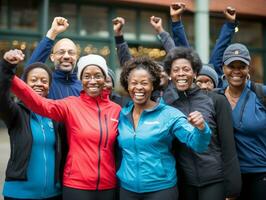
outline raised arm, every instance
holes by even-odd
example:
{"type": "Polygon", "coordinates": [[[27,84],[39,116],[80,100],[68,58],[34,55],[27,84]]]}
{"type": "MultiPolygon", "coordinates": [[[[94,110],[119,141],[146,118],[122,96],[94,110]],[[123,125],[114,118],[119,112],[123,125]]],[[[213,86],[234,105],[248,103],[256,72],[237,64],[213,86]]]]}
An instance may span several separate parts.
{"type": "Polygon", "coordinates": [[[172,22],[172,28],[174,41],[176,46],[179,46],[190,47],[185,31],[184,27],[181,20],[181,16],[185,9],[186,8],[184,3],[172,3],[170,6],[170,14],[172,22]]]}
{"type": "Polygon", "coordinates": [[[58,100],[53,100],[42,97],[33,91],[29,86],[16,76],[13,78],[12,83],[11,91],[33,112],[45,117],[47,117],[59,122],[65,122],[65,121],[67,117],[67,104],[64,99],[58,100]]]}
{"type": "Polygon", "coordinates": [[[187,120],[185,116],[178,118],[178,119],[174,126],[172,130],[173,132],[179,140],[180,142],[184,143],[195,151],[201,153],[207,150],[209,142],[210,142],[211,135],[211,131],[209,127],[206,122],[205,122],[201,113],[197,111],[193,111],[195,112],[190,113],[187,120]]]}
{"type": "Polygon", "coordinates": [[[3,60],[0,63],[0,106],[0,115],[1,119],[5,122],[8,127],[14,122],[14,118],[17,116],[18,108],[17,104],[12,101],[10,93],[11,82],[13,77],[15,74],[15,67],[18,63],[24,59],[24,54],[19,50],[10,50],[4,54],[3,60]]]}
{"type": "Polygon", "coordinates": [[[115,35],[115,39],[117,51],[119,61],[121,66],[123,66],[125,63],[126,62],[132,58],[131,54],[130,54],[128,45],[126,41],[124,39],[122,29],[125,23],[125,19],[121,17],[116,17],[116,18],[112,20],[113,24],[113,28],[115,35]]]}
{"type": "Polygon", "coordinates": [[[62,33],[63,32],[67,29],[69,25],[67,19],[66,19],[62,17],[55,17],[52,23],[51,27],[48,31],[46,35],[40,42],[33,52],[30,59],[29,60],[26,65],[27,66],[35,62],[46,62],[46,61],[49,56],[54,45],[54,41],[58,34],[62,33]]]}
{"type": "Polygon", "coordinates": [[[219,77],[219,82],[218,87],[222,87],[222,81],[221,76],[223,75],[222,64],[223,66],[222,60],[223,54],[226,48],[230,45],[233,36],[234,36],[236,25],[237,27],[236,16],[236,11],[235,9],[231,7],[227,7],[225,11],[224,12],[225,17],[227,20],[221,29],[219,36],[213,49],[211,55],[209,63],[213,65],[219,77]]]}
{"type": "Polygon", "coordinates": [[[166,52],[169,52],[173,47],[174,49],[175,45],[174,41],[168,32],[165,31],[162,24],[162,19],[158,17],[153,16],[151,17],[150,18],[150,23],[156,32],[157,33],[157,37],[161,42],[166,52]]]}

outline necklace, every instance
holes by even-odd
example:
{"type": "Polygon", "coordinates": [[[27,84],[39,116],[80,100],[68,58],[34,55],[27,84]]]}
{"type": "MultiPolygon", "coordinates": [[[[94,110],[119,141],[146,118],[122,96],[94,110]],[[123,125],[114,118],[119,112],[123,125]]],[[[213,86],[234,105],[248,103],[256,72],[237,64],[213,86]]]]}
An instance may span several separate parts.
{"type": "Polygon", "coordinates": [[[225,92],[225,94],[232,108],[233,109],[236,105],[238,101],[240,96],[242,95],[240,94],[239,96],[235,96],[231,94],[229,88],[227,88],[225,92]]]}

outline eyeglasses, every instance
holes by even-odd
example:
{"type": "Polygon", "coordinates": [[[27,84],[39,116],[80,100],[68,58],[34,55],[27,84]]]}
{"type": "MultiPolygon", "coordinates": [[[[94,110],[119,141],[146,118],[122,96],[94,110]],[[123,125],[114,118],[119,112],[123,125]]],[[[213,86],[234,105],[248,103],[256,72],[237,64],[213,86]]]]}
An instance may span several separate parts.
{"type": "Polygon", "coordinates": [[[96,81],[102,80],[104,77],[105,76],[99,74],[94,76],[88,75],[84,75],[82,79],[84,80],[91,81],[92,79],[96,81]]]}
{"type": "Polygon", "coordinates": [[[77,52],[73,50],[67,50],[69,51],[63,50],[59,50],[53,53],[54,54],[60,56],[66,55],[64,54],[67,52],[69,56],[73,56],[77,55],[77,52]]]}

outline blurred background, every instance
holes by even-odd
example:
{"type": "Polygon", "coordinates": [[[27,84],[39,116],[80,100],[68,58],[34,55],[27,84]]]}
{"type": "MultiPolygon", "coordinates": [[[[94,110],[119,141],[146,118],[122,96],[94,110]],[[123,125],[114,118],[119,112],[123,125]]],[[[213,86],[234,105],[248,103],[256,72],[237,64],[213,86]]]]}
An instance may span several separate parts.
{"type": "MultiPolygon", "coordinates": [[[[124,28],[124,36],[129,45],[132,55],[147,55],[157,60],[162,60],[166,54],[157,38],[155,33],[149,22],[150,16],[154,15],[162,18],[165,30],[171,32],[170,27],[169,5],[176,1],[170,0],[59,0],[20,0],[0,0],[0,58],[8,49],[18,48],[23,50],[26,56],[26,60],[22,65],[29,59],[32,52],[38,43],[50,27],[52,21],[55,16],[61,16],[67,18],[70,24],[68,30],[57,38],[68,37],[74,40],[78,45],[82,55],[90,53],[95,53],[100,54],[106,58],[109,66],[119,74],[119,67],[118,60],[116,55],[112,24],[112,19],[118,16],[126,18],[126,24],[124,28]]],[[[237,31],[232,42],[241,42],[248,46],[252,56],[251,71],[251,76],[253,80],[266,83],[266,0],[182,0],[186,4],[187,10],[183,15],[182,19],[187,33],[190,44],[196,48],[204,61],[208,60],[209,53],[213,47],[217,38],[222,25],[225,21],[223,11],[228,5],[237,9],[237,19],[239,22],[238,33],[237,31]],[[195,25],[195,16],[202,14],[207,16],[206,21],[201,21],[202,25],[207,23],[207,26],[195,25]],[[202,37],[204,41],[203,46],[198,47],[196,41],[200,41],[202,37]]],[[[0,157],[0,171],[1,185],[3,180],[6,161],[9,155],[9,145],[6,130],[0,120],[0,157]]],[[[47,60],[48,65],[52,64],[47,60]]],[[[0,189],[2,192],[2,184],[0,189]]]]}

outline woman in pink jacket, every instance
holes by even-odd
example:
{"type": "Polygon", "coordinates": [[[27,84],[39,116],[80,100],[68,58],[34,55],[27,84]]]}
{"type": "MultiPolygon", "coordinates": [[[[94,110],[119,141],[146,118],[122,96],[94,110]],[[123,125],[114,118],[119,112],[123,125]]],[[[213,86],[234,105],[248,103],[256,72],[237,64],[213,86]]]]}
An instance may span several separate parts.
{"type": "Polygon", "coordinates": [[[114,152],[114,144],[116,139],[119,114],[121,109],[120,106],[110,101],[108,92],[103,89],[107,73],[107,67],[105,59],[98,55],[91,54],[86,56],[81,57],[78,63],[78,78],[82,81],[83,89],[80,94],[80,97],[69,97],[59,100],[52,100],[43,98],[36,94],[22,81],[15,76],[12,82],[12,91],[29,109],[38,114],[48,117],[57,121],[64,122],[66,127],[69,150],[64,168],[63,183],[63,199],[67,200],[71,200],[75,199],[80,200],[90,200],[94,199],[103,200],[114,200],[116,182],[114,152]]]}

